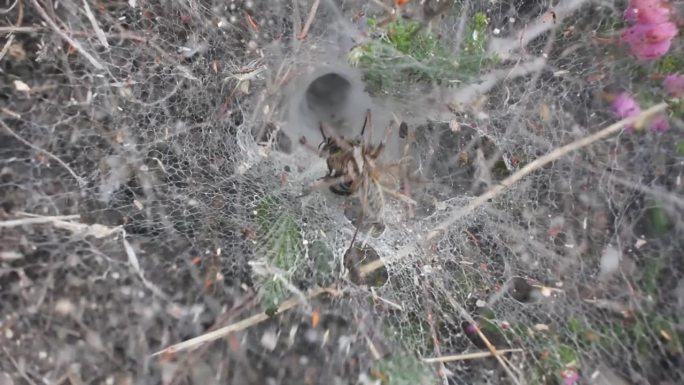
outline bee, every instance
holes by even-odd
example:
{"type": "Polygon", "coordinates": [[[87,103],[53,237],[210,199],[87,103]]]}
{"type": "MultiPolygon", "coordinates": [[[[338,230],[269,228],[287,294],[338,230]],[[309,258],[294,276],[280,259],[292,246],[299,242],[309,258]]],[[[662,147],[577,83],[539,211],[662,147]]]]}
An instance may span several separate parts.
{"type": "Polygon", "coordinates": [[[320,181],[311,186],[310,190],[327,186],[332,193],[343,196],[355,196],[361,203],[361,214],[357,220],[362,221],[372,221],[382,223],[385,204],[385,196],[390,196],[411,205],[415,205],[415,201],[409,197],[399,192],[394,188],[398,183],[398,179],[395,174],[396,168],[402,165],[402,161],[384,164],[379,162],[379,158],[383,153],[392,125],[387,127],[384,139],[378,144],[370,144],[372,134],[371,113],[368,109],[360,134],[353,138],[349,139],[334,134],[331,129],[322,123],[319,127],[323,140],[318,147],[319,155],[326,158],[328,172],[320,181]]]}

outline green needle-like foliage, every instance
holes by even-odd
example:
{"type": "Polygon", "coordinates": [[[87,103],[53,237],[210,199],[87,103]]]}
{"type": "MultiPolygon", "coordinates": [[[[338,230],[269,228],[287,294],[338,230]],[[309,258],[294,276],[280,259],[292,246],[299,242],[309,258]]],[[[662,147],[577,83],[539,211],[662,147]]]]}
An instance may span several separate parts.
{"type": "MultiPolygon", "coordinates": [[[[284,278],[289,280],[303,251],[303,245],[301,231],[293,213],[288,210],[272,198],[264,198],[257,206],[256,220],[259,227],[259,234],[257,251],[269,266],[284,274],[284,278]]],[[[264,307],[268,310],[273,310],[287,297],[289,293],[282,280],[274,276],[266,276],[263,281],[261,288],[264,307]]]]}
{"type": "Polygon", "coordinates": [[[468,28],[464,49],[460,55],[454,55],[442,41],[432,34],[425,31],[418,22],[400,20],[390,23],[385,29],[378,29],[374,20],[369,20],[369,26],[379,37],[373,41],[355,47],[349,55],[350,62],[364,69],[369,90],[373,92],[398,93],[407,82],[422,82],[444,84],[462,81],[478,74],[484,64],[494,63],[494,61],[486,58],[486,28],[488,21],[484,14],[478,13],[473,18],[468,28]]]}

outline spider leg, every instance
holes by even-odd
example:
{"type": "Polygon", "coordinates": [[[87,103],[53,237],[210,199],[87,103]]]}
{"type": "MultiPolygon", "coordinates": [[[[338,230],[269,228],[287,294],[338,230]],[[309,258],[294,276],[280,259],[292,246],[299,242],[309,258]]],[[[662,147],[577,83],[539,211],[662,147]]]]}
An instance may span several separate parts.
{"type": "Polygon", "coordinates": [[[346,142],[342,136],[336,134],[333,129],[324,123],[320,121],[319,128],[324,138],[324,142],[328,142],[330,139],[341,149],[345,151],[351,151],[352,147],[346,142]]]}
{"type": "MultiPolygon", "coordinates": [[[[410,131],[408,125],[404,122],[400,123],[398,139],[400,147],[403,148],[403,152],[401,162],[401,191],[405,196],[410,197],[411,195],[411,171],[413,158],[410,154],[411,148],[415,141],[415,131],[410,131]]],[[[415,215],[415,208],[413,204],[408,204],[408,214],[409,218],[413,218],[415,215]]]]}
{"type": "Polygon", "coordinates": [[[412,206],[414,206],[418,203],[412,199],[408,196],[399,192],[393,191],[386,188],[382,187],[383,191],[394,198],[399,200],[412,206]]]}
{"type": "Polygon", "coordinates": [[[311,152],[316,153],[320,157],[321,153],[320,149],[315,147],[309,143],[305,136],[302,136],[299,141],[300,144],[306,149],[311,152]]]}
{"type": "Polygon", "coordinates": [[[309,186],[305,189],[304,193],[297,197],[301,198],[308,195],[313,191],[322,189],[328,187],[334,186],[340,184],[348,183],[352,181],[352,177],[347,175],[341,175],[343,176],[329,178],[325,178],[314,183],[309,186]]]}
{"type": "Polygon", "coordinates": [[[367,108],[362,129],[360,134],[363,139],[364,137],[364,144],[365,144],[369,143],[371,139],[372,141],[373,129],[371,111],[372,110],[368,109],[367,108]],[[369,135],[368,137],[364,134],[367,127],[369,131],[369,135]]]}
{"type": "Polygon", "coordinates": [[[386,127],[382,141],[380,142],[370,154],[373,159],[377,159],[382,153],[385,147],[390,135],[393,130],[394,126],[394,122],[392,122],[386,127]]]}

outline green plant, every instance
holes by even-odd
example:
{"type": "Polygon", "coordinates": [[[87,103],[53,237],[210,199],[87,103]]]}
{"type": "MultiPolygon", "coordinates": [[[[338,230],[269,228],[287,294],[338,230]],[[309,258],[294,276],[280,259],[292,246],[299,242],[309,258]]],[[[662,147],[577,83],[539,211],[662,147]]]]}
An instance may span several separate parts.
{"type": "Polygon", "coordinates": [[[434,374],[426,365],[413,356],[405,353],[393,354],[389,359],[381,361],[377,367],[371,372],[375,377],[380,380],[383,385],[412,385],[431,384],[435,383],[434,374]]]}
{"type": "Polygon", "coordinates": [[[684,57],[678,56],[680,55],[671,54],[665,56],[657,61],[656,64],[657,71],[664,74],[677,73],[684,73],[684,57]]]}
{"type": "Polygon", "coordinates": [[[435,82],[441,84],[461,81],[478,73],[483,65],[496,62],[495,60],[486,58],[486,27],[488,23],[486,15],[478,12],[469,24],[463,52],[457,57],[434,35],[425,31],[418,22],[398,20],[379,30],[374,19],[369,19],[368,26],[380,37],[370,42],[357,46],[350,52],[349,61],[365,70],[366,80],[371,91],[379,92],[394,93],[406,82],[435,82]]]}
{"type": "Polygon", "coordinates": [[[289,293],[283,280],[289,280],[303,251],[303,245],[300,228],[293,214],[276,200],[267,196],[257,204],[256,219],[259,231],[259,236],[257,242],[257,249],[266,264],[277,271],[283,273],[280,277],[274,274],[266,274],[261,281],[262,306],[268,311],[273,312],[289,293]]]}
{"type": "Polygon", "coordinates": [[[650,231],[655,235],[662,235],[668,232],[672,229],[673,225],[671,221],[666,213],[666,211],[659,202],[657,202],[645,211],[647,216],[650,231]]]}
{"type": "Polygon", "coordinates": [[[684,156],[684,140],[682,140],[678,142],[677,147],[677,154],[681,156],[684,156]]]}

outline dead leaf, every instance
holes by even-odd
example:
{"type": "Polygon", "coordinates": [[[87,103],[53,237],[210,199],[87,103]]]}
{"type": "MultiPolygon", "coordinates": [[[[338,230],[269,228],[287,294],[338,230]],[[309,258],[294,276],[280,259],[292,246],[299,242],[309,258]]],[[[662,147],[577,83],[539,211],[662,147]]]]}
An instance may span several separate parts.
{"type": "Polygon", "coordinates": [[[23,61],[26,57],[26,53],[21,43],[15,43],[9,46],[8,52],[9,56],[13,58],[14,60],[19,61],[23,61]]]}
{"type": "Polygon", "coordinates": [[[672,340],[672,336],[665,330],[660,329],[662,330],[659,331],[661,336],[668,341],[670,341],[672,340]]]}
{"type": "Polygon", "coordinates": [[[533,327],[534,330],[537,331],[543,332],[548,331],[550,330],[549,326],[545,324],[535,324],[533,327]]]}
{"type": "Polygon", "coordinates": [[[31,88],[24,82],[20,80],[14,80],[14,85],[16,90],[22,92],[30,92],[31,88]]]}
{"type": "Polygon", "coordinates": [[[552,117],[550,108],[547,104],[543,103],[544,104],[541,104],[539,113],[541,118],[543,122],[548,124],[551,120],[552,117]]]}
{"type": "Polygon", "coordinates": [[[4,372],[0,372],[0,385],[14,385],[14,382],[12,378],[8,373],[4,372]]]}
{"type": "Polygon", "coordinates": [[[246,19],[249,25],[255,32],[259,32],[259,29],[257,24],[253,18],[248,14],[246,12],[246,19]]]}
{"type": "Polygon", "coordinates": [[[318,310],[314,310],[312,313],[311,318],[311,326],[315,328],[319,324],[320,320],[320,313],[318,310]]]}
{"type": "Polygon", "coordinates": [[[122,144],[124,140],[124,134],[122,130],[117,130],[115,134],[114,135],[114,139],[117,144],[122,144]]]}

